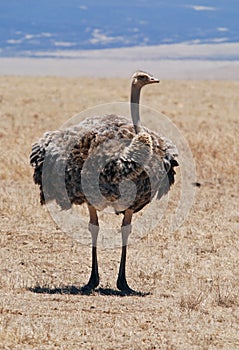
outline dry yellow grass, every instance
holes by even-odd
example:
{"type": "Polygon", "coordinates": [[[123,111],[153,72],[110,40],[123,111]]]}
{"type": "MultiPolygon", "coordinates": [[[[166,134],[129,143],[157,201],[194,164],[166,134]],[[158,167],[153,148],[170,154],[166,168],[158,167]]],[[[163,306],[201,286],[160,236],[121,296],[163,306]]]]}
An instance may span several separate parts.
{"type": "MultiPolygon", "coordinates": [[[[190,81],[165,81],[158,89],[148,88],[143,93],[142,102],[169,116],[185,136],[190,145],[197,166],[197,181],[202,184],[196,191],[195,200],[189,216],[183,226],[170,235],[167,229],[167,218],[163,219],[159,226],[134,245],[130,246],[128,257],[128,280],[133,288],[152,292],[148,297],[122,297],[95,293],[89,296],[67,294],[66,286],[82,286],[87,280],[90,270],[90,247],[81,245],[58,229],[46,210],[39,205],[38,190],[32,181],[32,172],[28,160],[31,144],[47,130],[56,129],[73,115],[86,108],[102,103],[128,100],[129,83],[125,80],[97,79],[81,79],[0,77],[0,142],[1,148],[0,187],[1,229],[0,244],[1,248],[0,283],[0,349],[113,349],[184,349],[239,349],[238,325],[239,321],[238,204],[238,135],[239,123],[238,82],[190,81]],[[62,294],[35,293],[28,288],[45,287],[53,290],[62,289],[62,294]]],[[[120,249],[99,250],[99,262],[102,288],[114,288],[120,256],[120,249]]],[[[143,123],[152,128],[157,125],[157,121],[143,115],[143,123]]],[[[171,193],[177,192],[177,182],[171,193]]]]}

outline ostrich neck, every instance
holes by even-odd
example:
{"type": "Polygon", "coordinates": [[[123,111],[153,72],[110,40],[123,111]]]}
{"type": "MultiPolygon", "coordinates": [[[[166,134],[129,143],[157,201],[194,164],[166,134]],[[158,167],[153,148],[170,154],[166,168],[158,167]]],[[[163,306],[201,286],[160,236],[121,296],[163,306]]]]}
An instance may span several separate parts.
{"type": "Polygon", "coordinates": [[[140,132],[141,126],[139,110],[140,92],[142,90],[134,85],[132,85],[131,92],[131,115],[134,127],[136,134],[137,134],[140,132]]]}

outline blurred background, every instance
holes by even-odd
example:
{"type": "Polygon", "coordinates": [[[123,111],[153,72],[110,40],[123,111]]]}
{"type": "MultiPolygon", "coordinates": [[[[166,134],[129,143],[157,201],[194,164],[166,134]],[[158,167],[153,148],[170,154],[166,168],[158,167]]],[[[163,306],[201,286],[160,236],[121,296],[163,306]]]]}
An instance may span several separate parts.
{"type": "MultiPolygon", "coordinates": [[[[74,75],[110,75],[124,74],[131,70],[136,61],[140,65],[145,63],[148,68],[155,69],[155,61],[161,63],[161,70],[175,75],[180,64],[168,60],[193,60],[196,68],[202,71],[204,66],[208,72],[211,68],[220,67],[221,74],[227,77],[228,73],[226,67],[238,68],[239,54],[239,29],[238,25],[239,11],[239,0],[221,0],[217,1],[203,0],[195,1],[191,0],[169,0],[165,1],[149,0],[139,0],[114,2],[107,0],[98,1],[94,0],[44,0],[38,1],[30,0],[0,1],[0,58],[18,58],[73,59],[81,60],[70,65],[63,62],[59,63],[63,69],[65,74],[74,75]],[[100,73],[97,63],[100,59],[101,65],[100,73]],[[206,60],[206,65],[202,66],[202,60],[206,60]],[[211,61],[217,61],[215,66],[211,61]]],[[[57,67],[50,66],[50,61],[42,61],[34,69],[41,71],[48,68],[48,73],[57,73],[57,67]]],[[[0,74],[9,70],[7,62],[12,63],[3,59],[0,74]]],[[[21,61],[16,61],[9,72],[14,74],[14,66],[21,61]]],[[[185,65],[181,62],[180,68],[185,75],[185,65]]],[[[24,72],[24,64],[20,67],[24,72]]],[[[63,74],[60,68],[58,74],[63,74]]]]}

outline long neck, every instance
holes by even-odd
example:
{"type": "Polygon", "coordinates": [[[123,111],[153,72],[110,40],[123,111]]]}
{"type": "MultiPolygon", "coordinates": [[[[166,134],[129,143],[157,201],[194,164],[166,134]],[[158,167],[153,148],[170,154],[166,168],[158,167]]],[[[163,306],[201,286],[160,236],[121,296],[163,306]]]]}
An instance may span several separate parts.
{"type": "Polygon", "coordinates": [[[131,116],[136,134],[137,134],[140,132],[141,126],[139,110],[140,93],[141,89],[142,88],[139,88],[133,84],[132,83],[131,92],[131,116]]]}

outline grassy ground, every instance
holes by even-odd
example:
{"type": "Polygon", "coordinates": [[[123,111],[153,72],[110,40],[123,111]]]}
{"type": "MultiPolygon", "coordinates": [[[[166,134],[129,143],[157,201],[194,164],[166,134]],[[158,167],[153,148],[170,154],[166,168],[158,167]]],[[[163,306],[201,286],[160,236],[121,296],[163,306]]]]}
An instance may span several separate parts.
{"type": "MultiPolygon", "coordinates": [[[[84,109],[102,103],[128,100],[129,84],[127,80],[0,77],[0,180],[1,235],[0,296],[0,349],[108,349],[168,349],[239,349],[238,325],[239,321],[238,206],[238,133],[239,123],[238,82],[188,81],[165,81],[160,86],[144,89],[142,102],[167,115],[177,126],[189,142],[197,167],[197,180],[202,186],[197,187],[193,206],[187,219],[182,226],[172,233],[168,232],[167,220],[170,215],[170,206],[166,216],[159,222],[158,227],[129,247],[128,262],[128,281],[133,288],[152,293],[144,297],[121,297],[114,292],[121,249],[101,249],[98,254],[102,288],[106,295],[96,292],[89,296],[74,294],[75,290],[87,281],[90,270],[90,247],[79,244],[72,237],[61,232],[48,213],[39,203],[38,190],[32,180],[32,172],[28,159],[32,143],[46,131],[56,129],[73,115],[84,109]]],[[[157,128],[157,120],[143,115],[143,123],[152,128],[157,128]]],[[[171,205],[177,193],[177,181],[170,197],[171,205]]]]}

